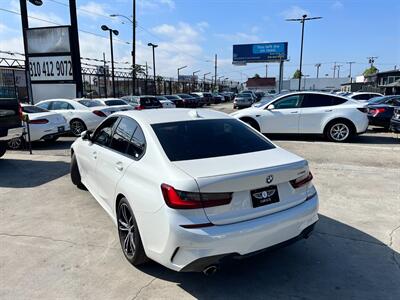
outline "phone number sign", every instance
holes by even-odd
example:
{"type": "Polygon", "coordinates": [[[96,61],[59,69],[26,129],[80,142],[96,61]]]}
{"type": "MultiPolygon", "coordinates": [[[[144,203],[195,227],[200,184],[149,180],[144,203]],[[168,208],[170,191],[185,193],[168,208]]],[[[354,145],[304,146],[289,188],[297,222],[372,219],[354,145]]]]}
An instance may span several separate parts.
{"type": "Polygon", "coordinates": [[[29,57],[29,66],[31,81],[66,81],[73,80],[73,71],[72,67],[71,56],[37,56],[35,57],[29,57]]]}

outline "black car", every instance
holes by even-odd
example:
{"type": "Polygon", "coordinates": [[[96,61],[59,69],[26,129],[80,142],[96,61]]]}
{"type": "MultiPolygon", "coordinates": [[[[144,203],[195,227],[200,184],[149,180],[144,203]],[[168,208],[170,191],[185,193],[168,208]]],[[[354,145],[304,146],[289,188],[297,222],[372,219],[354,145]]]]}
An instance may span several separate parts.
{"type": "Polygon", "coordinates": [[[176,95],[164,95],[164,97],[173,102],[177,108],[180,108],[185,107],[185,104],[182,98],[176,95]]]}
{"type": "Polygon", "coordinates": [[[124,96],[126,97],[122,97],[122,99],[132,106],[133,106],[135,110],[151,109],[155,109],[162,108],[163,106],[155,96],[124,96]]]}
{"type": "Polygon", "coordinates": [[[391,120],[393,116],[395,108],[400,108],[400,96],[384,96],[382,97],[376,97],[370,100],[367,105],[368,113],[369,124],[372,125],[383,127],[387,129],[391,126],[391,120]]]}
{"type": "Polygon", "coordinates": [[[218,104],[224,101],[224,97],[218,94],[218,93],[214,93],[212,94],[213,98],[213,102],[211,103],[218,104]]]}
{"type": "Polygon", "coordinates": [[[189,95],[197,99],[198,99],[198,107],[203,107],[206,103],[204,99],[204,97],[203,97],[197,93],[190,93],[189,95]]]}
{"type": "Polygon", "coordinates": [[[17,99],[13,97],[8,98],[0,98],[0,158],[4,155],[6,151],[8,141],[12,139],[17,137],[21,137],[23,133],[22,120],[22,109],[17,99]]]}
{"type": "Polygon", "coordinates": [[[390,123],[390,130],[394,132],[400,133],[400,108],[395,108],[394,111],[394,113],[390,123]]]}
{"type": "Polygon", "coordinates": [[[194,108],[199,106],[199,100],[188,94],[180,93],[182,94],[175,94],[178,96],[184,101],[184,107],[190,107],[194,108]]]}

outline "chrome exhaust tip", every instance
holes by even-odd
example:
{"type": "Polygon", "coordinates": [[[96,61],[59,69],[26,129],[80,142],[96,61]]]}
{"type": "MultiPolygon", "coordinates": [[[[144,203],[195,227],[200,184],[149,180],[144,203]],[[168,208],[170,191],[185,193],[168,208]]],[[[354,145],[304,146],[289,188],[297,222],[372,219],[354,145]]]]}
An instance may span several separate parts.
{"type": "Polygon", "coordinates": [[[207,276],[211,276],[215,274],[216,273],[218,269],[216,265],[212,265],[207,267],[203,270],[203,274],[207,276]]]}

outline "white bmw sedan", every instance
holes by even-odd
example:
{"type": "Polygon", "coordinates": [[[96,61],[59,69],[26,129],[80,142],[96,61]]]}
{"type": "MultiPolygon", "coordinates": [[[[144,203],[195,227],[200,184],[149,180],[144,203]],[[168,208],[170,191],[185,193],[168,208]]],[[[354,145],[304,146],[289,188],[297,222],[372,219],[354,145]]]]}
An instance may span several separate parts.
{"type": "Polygon", "coordinates": [[[331,94],[319,92],[296,92],[281,95],[251,107],[231,114],[233,116],[247,123],[259,131],[266,134],[320,134],[335,142],[344,142],[350,140],[354,135],[364,133],[368,127],[368,121],[366,104],[347,98],[331,94]]]}
{"type": "Polygon", "coordinates": [[[213,272],[223,258],[247,255],[282,243],[308,237],[318,219],[318,198],[307,161],[275,145],[248,125],[223,113],[211,110],[169,109],[120,112],[111,115],[92,133],[86,132],[71,145],[71,178],[73,183],[82,188],[86,187],[117,225],[121,245],[124,255],[131,264],[138,265],[150,259],[176,271],[194,271],[213,272]]]}

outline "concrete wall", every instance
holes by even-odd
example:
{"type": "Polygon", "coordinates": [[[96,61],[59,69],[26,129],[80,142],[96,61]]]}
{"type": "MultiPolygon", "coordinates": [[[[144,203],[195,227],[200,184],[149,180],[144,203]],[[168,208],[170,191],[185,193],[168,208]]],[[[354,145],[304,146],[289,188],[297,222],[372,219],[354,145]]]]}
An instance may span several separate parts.
{"type": "MultiPolygon", "coordinates": [[[[349,82],[349,78],[345,77],[346,78],[308,78],[304,77],[306,78],[302,78],[301,85],[301,90],[323,90],[327,91],[332,90],[340,90],[342,84],[349,82]]],[[[288,80],[283,80],[283,90],[289,90],[293,91],[298,90],[298,79],[292,79],[288,80]]]]}

